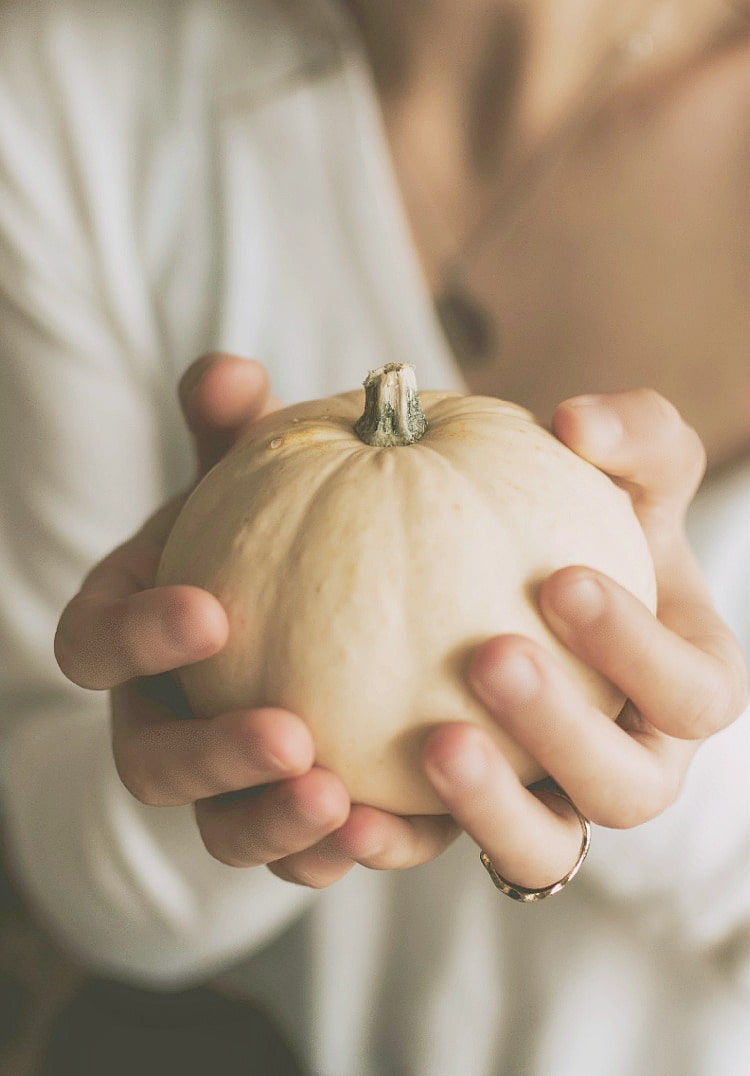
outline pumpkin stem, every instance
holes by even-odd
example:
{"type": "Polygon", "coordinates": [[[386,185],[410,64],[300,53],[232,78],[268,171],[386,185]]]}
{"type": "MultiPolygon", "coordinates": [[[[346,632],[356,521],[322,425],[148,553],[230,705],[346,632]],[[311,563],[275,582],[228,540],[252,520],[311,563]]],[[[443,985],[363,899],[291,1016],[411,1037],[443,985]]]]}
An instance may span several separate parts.
{"type": "Polygon", "coordinates": [[[419,401],[414,367],[409,364],[391,363],[369,373],[364,383],[365,393],[365,405],[363,414],[354,426],[354,431],[364,443],[377,447],[409,446],[421,439],[429,426],[419,401]]]}

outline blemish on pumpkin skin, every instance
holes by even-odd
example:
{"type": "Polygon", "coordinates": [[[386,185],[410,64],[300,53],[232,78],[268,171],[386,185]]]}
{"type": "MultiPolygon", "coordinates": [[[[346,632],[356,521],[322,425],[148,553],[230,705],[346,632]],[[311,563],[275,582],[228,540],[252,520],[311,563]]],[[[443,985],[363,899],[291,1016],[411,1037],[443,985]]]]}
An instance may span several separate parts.
{"type": "Polygon", "coordinates": [[[314,419],[294,419],[294,425],[287,426],[282,437],[275,437],[267,446],[273,448],[282,446],[286,448],[312,447],[318,445],[327,445],[332,441],[340,440],[342,435],[350,438],[350,429],[345,422],[326,416],[320,416],[314,419]]]}

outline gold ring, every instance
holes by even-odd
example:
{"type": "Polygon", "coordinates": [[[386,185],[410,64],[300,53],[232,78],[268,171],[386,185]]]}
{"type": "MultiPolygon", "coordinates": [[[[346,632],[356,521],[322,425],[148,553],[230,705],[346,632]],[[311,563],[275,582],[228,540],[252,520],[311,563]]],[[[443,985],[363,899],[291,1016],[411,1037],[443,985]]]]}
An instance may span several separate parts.
{"type": "Polygon", "coordinates": [[[525,903],[533,903],[547,898],[561,891],[573,879],[580,869],[588,853],[591,840],[591,825],[572,802],[567,794],[560,789],[547,787],[547,791],[567,801],[576,813],[582,832],[582,841],[577,859],[570,871],[561,879],[549,886],[538,889],[530,889],[510,883],[498,874],[488,854],[482,850],[480,854],[480,861],[489,874],[496,888],[514,900],[525,903]]]}

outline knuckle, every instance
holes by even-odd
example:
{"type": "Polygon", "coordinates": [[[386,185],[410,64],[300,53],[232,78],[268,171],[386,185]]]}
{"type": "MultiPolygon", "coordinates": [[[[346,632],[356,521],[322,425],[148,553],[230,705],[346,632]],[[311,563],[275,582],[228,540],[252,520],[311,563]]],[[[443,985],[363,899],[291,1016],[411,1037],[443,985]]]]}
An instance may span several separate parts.
{"type": "Polygon", "coordinates": [[[58,666],[68,680],[80,687],[91,689],[96,689],[102,686],[92,672],[90,659],[87,655],[85,646],[82,641],[84,637],[79,618],[79,596],[76,596],[66,607],[60,618],[54,638],[54,653],[58,666]]]}
{"type": "Polygon", "coordinates": [[[643,426],[639,423],[640,435],[638,441],[646,449],[648,459],[657,462],[663,478],[660,485],[665,483],[674,493],[669,500],[677,499],[679,503],[688,502],[695,493],[704,476],[707,462],[706,451],[702,441],[696,430],[685,421],[677,407],[668,399],[652,388],[634,390],[633,397],[642,417],[643,426]]]}
{"type": "Polygon", "coordinates": [[[248,863],[214,838],[201,833],[204,846],[211,857],[223,865],[237,869],[242,869],[256,864],[248,863]]]}
{"type": "Polygon", "coordinates": [[[643,819],[640,812],[636,809],[636,805],[626,801],[616,804],[610,803],[598,805],[589,812],[588,816],[593,824],[606,829],[619,830],[631,829],[640,824],[643,819]]]}
{"type": "Polygon", "coordinates": [[[288,724],[283,717],[275,721],[273,711],[260,709],[240,711],[233,711],[220,715],[215,720],[216,726],[230,738],[236,752],[237,760],[251,773],[277,772],[281,763],[285,777],[304,772],[312,765],[313,756],[311,751],[308,766],[306,757],[301,764],[294,749],[295,745],[293,736],[289,736],[288,724]]]}
{"type": "Polygon", "coordinates": [[[72,634],[69,630],[71,616],[69,611],[71,606],[67,606],[63,613],[58,624],[54,639],[54,653],[58,666],[67,678],[77,683],[76,675],[78,671],[75,651],[72,645],[72,634]]]}
{"type": "Polygon", "coordinates": [[[695,428],[683,424],[682,449],[682,482],[684,487],[685,499],[690,501],[700,486],[706,471],[707,457],[705,447],[695,428]]]}
{"type": "MultiPolygon", "coordinates": [[[[726,722],[727,708],[723,699],[718,694],[706,693],[695,704],[687,732],[686,738],[699,740],[708,737],[724,726],[726,722]]],[[[725,696],[728,692],[722,691],[720,695],[725,696]]]]}
{"type": "Polygon", "coordinates": [[[344,876],[353,866],[353,861],[332,854],[322,846],[319,850],[309,849],[304,852],[281,858],[266,865],[271,873],[285,881],[314,890],[323,890],[344,876]]]}
{"type": "Polygon", "coordinates": [[[297,866],[293,866],[287,860],[283,859],[266,864],[268,871],[279,879],[288,883],[314,889],[323,889],[327,883],[323,884],[323,880],[313,875],[308,871],[302,870],[297,866]]]}
{"type": "Polygon", "coordinates": [[[635,828],[657,817],[675,801],[679,793],[680,783],[675,774],[656,763],[652,772],[647,775],[643,773],[638,780],[630,781],[609,790],[609,794],[606,799],[596,805],[589,815],[591,821],[598,826],[614,830],[627,830],[635,828]]]}
{"type": "Polygon", "coordinates": [[[748,690],[747,669],[741,658],[734,660],[722,657],[719,661],[718,676],[698,693],[693,705],[693,713],[690,725],[691,738],[701,739],[711,735],[725,727],[737,718],[746,708],[748,701],[748,690]]]}
{"type": "Polygon", "coordinates": [[[691,426],[685,427],[689,440],[692,457],[693,476],[696,487],[700,484],[705,474],[707,465],[707,452],[704,444],[697,431],[691,426]]]}
{"type": "Polygon", "coordinates": [[[112,744],[113,757],[116,771],[121,782],[134,799],[146,806],[159,807],[182,802],[177,794],[176,788],[170,786],[169,779],[163,767],[156,761],[144,739],[131,731],[125,732],[115,720],[112,744]]]}
{"type": "Polygon", "coordinates": [[[670,424],[676,429],[682,423],[679,412],[675,405],[666,397],[652,387],[645,387],[637,391],[644,405],[648,407],[659,422],[670,424]]]}
{"type": "Polygon", "coordinates": [[[640,390],[644,395],[644,403],[650,413],[654,428],[658,430],[662,444],[676,446],[676,453],[686,482],[693,490],[699,484],[705,472],[706,464],[706,452],[703,443],[696,430],[686,422],[677,407],[669,400],[652,388],[640,390]]]}
{"type": "Polygon", "coordinates": [[[217,824],[217,820],[200,808],[204,805],[199,801],[195,806],[195,816],[200,836],[206,850],[212,858],[226,866],[234,868],[244,868],[250,866],[257,865],[258,860],[249,860],[235,844],[227,830],[226,826],[217,824]]]}
{"type": "Polygon", "coordinates": [[[246,868],[271,864],[287,856],[290,852],[283,839],[273,839],[274,824],[255,812],[253,806],[246,803],[244,797],[237,798],[230,794],[198,799],[194,804],[194,815],[203,844],[210,855],[222,864],[235,868],[246,868]]]}
{"type": "Polygon", "coordinates": [[[635,828],[656,817],[663,808],[651,804],[650,798],[641,795],[641,789],[637,800],[623,796],[618,803],[609,803],[600,806],[591,813],[590,819],[595,825],[614,830],[626,830],[635,828]]]}
{"type": "Polygon", "coordinates": [[[656,390],[650,387],[643,387],[634,391],[633,396],[635,402],[648,421],[663,437],[670,439],[679,435],[685,425],[678,409],[671,401],[656,390]]]}
{"type": "Polygon", "coordinates": [[[283,881],[292,884],[297,884],[291,872],[287,869],[285,861],[282,859],[274,862],[270,862],[265,865],[268,871],[273,875],[283,881]]]}
{"type": "Polygon", "coordinates": [[[326,888],[339,877],[338,873],[332,878],[328,872],[319,872],[309,868],[297,867],[288,872],[288,880],[295,884],[315,890],[321,890],[326,888]]]}
{"type": "Polygon", "coordinates": [[[412,852],[410,856],[408,849],[391,849],[364,856],[357,861],[368,870],[376,871],[399,870],[416,865],[420,858],[412,852]]]}
{"type": "Polygon", "coordinates": [[[127,757],[123,758],[122,753],[118,751],[115,755],[115,764],[118,776],[121,782],[126,789],[137,801],[146,806],[162,806],[163,799],[154,783],[148,777],[137,763],[127,757]]]}
{"type": "Polygon", "coordinates": [[[681,416],[674,404],[660,393],[651,387],[643,387],[634,391],[632,399],[639,413],[642,417],[642,421],[658,434],[658,440],[662,442],[671,442],[679,433],[682,426],[681,416]]]}

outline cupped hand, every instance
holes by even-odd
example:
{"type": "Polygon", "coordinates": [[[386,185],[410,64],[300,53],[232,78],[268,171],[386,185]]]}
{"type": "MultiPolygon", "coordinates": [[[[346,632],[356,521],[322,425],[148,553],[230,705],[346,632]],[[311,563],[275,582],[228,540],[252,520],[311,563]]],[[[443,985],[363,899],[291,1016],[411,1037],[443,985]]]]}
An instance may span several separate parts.
{"type": "MultiPolygon", "coordinates": [[[[153,587],[161,550],[184,498],[178,498],[158,511],[135,536],[99,563],[61,617],[55,648],[62,669],[76,684],[112,692],[114,756],[123,784],[143,803],[156,806],[192,804],[206,848],[220,861],[237,866],[267,865],[278,877],[319,888],[339,879],[357,862],[376,869],[403,869],[434,858],[465,828],[489,853],[499,873],[528,888],[547,885],[568,871],[580,845],[580,826],[563,800],[544,791],[527,791],[479,729],[458,724],[441,727],[428,741],[425,767],[452,816],[403,818],[350,802],[340,780],[314,763],[314,748],[306,725],[294,714],[270,708],[225,714],[211,720],[183,720],[172,680],[158,675],[217,653],[227,637],[224,610],[210,594],[191,586],[153,587]]],[[[658,813],[676,796],[697,741],[730,721],[740,709],[746,688],[739,649],[713,610],[682,529],[684,511],[702,475],[703,455],[697,439],[664,401],[649,392],[607,399],[568,401],[555,415],[555,433],[573,449],[610,473],[629,490],[655,558],[661,600],[658,620],[606,578],[576,567],[554,574],[542,588],[542,609],[553,629],[570,648],[621,686],[631,700],[617,726],[589,709],[549,656],[527,639],[506,636],[491,641],[476,654],[471,673],[475,689],[499,722],[544,766],[590,818],[605,825],[629,827],[658,813]]],[[[223,455],[246,425],[274,407],[261,366],[227,355],[200,359],[183,378],[179,397],[195,442],[200,476],[223,455]]]]}
{"type": "MultiPolygon", "coordinates": [[[[271,708],[237,711],[206,720],[192,716],[169,672],[217,653],[226,641],[228,626],[222,605],[210,594],[194,586],[154,586],[162,549],[187,493],[162,506],[137,533],[96,566],[62,614],[54,647],[62,672],[82,687],[110,691],[114,758],[122,782],[138,801],[151,806],[192,805],[205,848],[220,862],[240,867],[266,864],[282,878],[316,887],[332,883],[359,861],[372,866],[409,866],[435,855],[458,830],[449,820],[407,820],[351,804],[342,783],[330,772],[314,765],[314,746],[306,724],[293,713],[271,708]]],[[[246,426],[276,407],[262,365],[233,356],[214,354],[202,357],[188,369],[179,386],[181,407],[195,444],[198,480],[225,454],[246,426]]]]}
{"type": "MultiPolygon", "coordinates": [[[[266,709],[225,714],[210,721],[187,717],[173,680],[160,675],[215,654],[225,644],[228,628],[224,609],[212,595],[194,586],[153,586],[162,549],[185,496],[181,496],[159,509],[136,534],[95,567],[61,616],[54,645],[62,672],[82,687],[111,691],[114,760],[123,783],[142,803],[157,806],[194,804],[200,832],[209,851],[225,863],[261,863],[314,844],[347,818],[350,803],[339,781],[313,766],[313,745],[305,724],[293,714],[266,709]],[[254,800],[215,799],[241,789],[258,789],[254,800]]],[[[189,368],[178,387],[183,414],[194,439],[199,478],[224,454],[247,425],[275,407],[262,366],[230,355],[206,355],[189,368]]]]}
{"type": "MultiPolygon", "coordinates": [[[[500,725],[541,764],[585,816],[604,827],[629,828],[656,817],[676,799],[698,744],[733,721],[748,699],[747,672],[739,646],[716,612],[684,531],[685,512],[704,474],[705,455],[697,435],[666,400],[648,389],[615,395],[577,398],[560,405],[553,418],[553,431],[570,448],[606,472],[629,493],[654,558],[658,589],[657,616],[610,579],[584,567],[568,567],[551,575],[541,588],[541,610],[551,629],[568,648],[619,686],[629,700],[616,724],[593,708],[544,647],[522,636],[498,636],[476,651],[470,669],[471,686],[500,725]]],[[[545,788],[525,789],[491,740],[477,727],[456,723],[443,726],[430,737],[425,750],[425,771],[451,814],[487,853],[500,876],[529,889],[544,888],[567,874],[581,847],[581,826],[571,806],[545,788]]]]}

